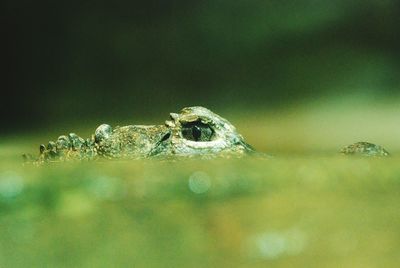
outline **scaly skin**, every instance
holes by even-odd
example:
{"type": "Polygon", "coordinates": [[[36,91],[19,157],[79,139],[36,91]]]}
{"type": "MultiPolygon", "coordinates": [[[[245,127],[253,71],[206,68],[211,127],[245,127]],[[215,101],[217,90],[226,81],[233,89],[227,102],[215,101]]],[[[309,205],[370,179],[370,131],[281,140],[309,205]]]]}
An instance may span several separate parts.
{"type": "Polygon", "coordinates": [[[202,107],[186,107],[179,114],[171,113],[170,118],[164,125],[147,126],[139,125],[131,125],[113,128],[106,124],[100,125],[92,136],[86,140],[72,133],[67,136],[60,136],[56,142],[50,141],[47,146],[40,145],[40,156],[36,159],[28,155],[24,155],[25,160],[37,163],[57,161],[108,159],[137,159],[153,157],[186,156],[191,156],[195,155],[209,157],[217,155],[240,155],[254,151],[252,147],[245,142],[243,138],[236,130],[234,126],[225,119],[202,107]]]}

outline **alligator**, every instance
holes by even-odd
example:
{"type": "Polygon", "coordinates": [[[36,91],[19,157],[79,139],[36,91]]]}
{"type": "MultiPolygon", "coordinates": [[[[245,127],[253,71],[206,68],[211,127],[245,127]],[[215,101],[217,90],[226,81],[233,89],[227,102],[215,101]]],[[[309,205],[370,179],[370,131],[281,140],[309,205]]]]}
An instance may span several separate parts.
{"type": "Polygon", "coordinates": [[[107,124],[101,124],[90,138],[84,139],[73,133],[61,136],[55,141],[50,141],[47,145],[41,144],[39,148],[39,157],[35,159],[30,155],[24,154],[25,160],[39,163],[55,161],[82,160],[109,159],[137,159],[157,157],[183,156],[188,157],[192,156],[211,157],[216,155],[235,156],[255,152],[254,148],[245,142],[242,136],[230,122],[205,108],[197,106],[183,108],[180,113],[170,113],[170,119],[165,121],[164,125],[131,125],[113,128],[107,124]]]}
{"type": "MultiPolygon", "coordinates": [[[[187,157],[199,156],[205,158],[217,156],[241,156],[247,154],[258,154],[252,146],[248,144],[229,121],[203,107],[198,106],[183,108],[180,113],[170,113],[170,119],[165,121],[164,125],[131,125],[113,128],[107,124],[101,124],[90,138],[84,139],[73,133],[61,136],[55,141],[50,141],[47,145],[41,144],[39,148],[39,156],[35,158],[27,154],[23,155],[25,161],[37,163],[77,160],[116,159],[137,159],[161,157],[165,158],[182,156],[187,157]]],[[[350,155],[377,156],[388,156],[388,152],[380,146],[365,142],[360,142],[345,147],[341,150],[341,154],[350,155]]]]}

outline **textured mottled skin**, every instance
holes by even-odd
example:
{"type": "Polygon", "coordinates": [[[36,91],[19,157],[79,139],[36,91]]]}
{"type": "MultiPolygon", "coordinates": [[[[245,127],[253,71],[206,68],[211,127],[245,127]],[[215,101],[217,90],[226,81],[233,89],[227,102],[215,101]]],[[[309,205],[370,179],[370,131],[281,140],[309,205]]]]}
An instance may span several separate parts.
{"type": "Polygon", "coordinates": [[[98,151],[99,155],[108,158],[141,158],[151,156],[153,151],[162,144],[162,140],[169,132],[168,128],[165,125],[153,126],[130,125],[128,126],[118,127],[113,131],[109,137],[102,140],[99,140],[95,143],[98,147],[98,151]]]}
{"type": "Polygon", "coordinates": [[[186,107],[179,113],[170,113],[170,119],[163,125],[146,126],[140,125],[131,125],[113,128],[106,124],[100,125],[89,139],[84,139],[71,132],[68,136],[60,136],[55,142],[50,141],[47,146],[41,144],[39,157],[35,159],[29,155],[23,155],[26,160],[38,163],[57,161],[103,159],[136,159],[153,157],[186,156],[192,156],[196,155],[208,157],[218,155],[228,156],[233,155],[241,155],[248,152],[253,152],[253,148],[245,142],[242,136],[238,133],[233,125],[223,118],[203,107],[186,107]]]}

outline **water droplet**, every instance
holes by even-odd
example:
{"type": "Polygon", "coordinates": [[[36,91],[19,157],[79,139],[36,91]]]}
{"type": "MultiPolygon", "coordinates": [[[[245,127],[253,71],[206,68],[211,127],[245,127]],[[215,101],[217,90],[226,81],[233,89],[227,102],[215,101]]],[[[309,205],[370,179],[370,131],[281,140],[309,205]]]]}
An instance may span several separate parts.
{"type": "Polygon", "coordinates": [[[201,194],[207,192],[211,186],[211,180],[209,176],[205,172],[197,171],[198,172],[194,172],[189,178],[188,185],[190,190],[193,192],[197,194],[201,194]]]}
{"type": "Polygon", "coordinates": [[[120,178],[116,177],[110,177],[102,175],[90,179],[88,187],[90,192],[95,196],[100,199],[103,199],[114,200],[122,198],[125,194],[125,190],[123,186],[123,183],[120,178]]]}
{"type": "Polygon", "coordinates": [[[301,253],[306,246],[307,242],[307,237],[305,233],[295,227],[286,231],[269,231],[254,235],[250,238],[248,248],[249,256],[254,258],[271,259],[276,259],[286,255],[297,255],[301,253]]]}
{"type": "Polygon", "coordinates": [[[277,232],[271,232],[259,236],[257,240],[257,246],[262,257],[269,259],[273,259],[278,257],[285,252],[286,246],[286,242],[287,242],[284,236],[277,232]]]}
{"type": "Polygon", "coordinates": [[[19,175],[13,171],[7,171],[0,174],[0,194],[3,198],[7,199],[11,199],[13,198],[22,192],[24,185],[23,178],[19,175]]]}

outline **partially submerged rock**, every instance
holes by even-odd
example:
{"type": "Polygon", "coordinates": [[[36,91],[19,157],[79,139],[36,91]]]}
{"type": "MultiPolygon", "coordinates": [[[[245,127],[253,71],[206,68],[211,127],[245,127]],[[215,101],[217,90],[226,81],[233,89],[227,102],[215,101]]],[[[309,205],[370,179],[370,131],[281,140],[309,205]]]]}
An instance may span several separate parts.
{"type": "Polygon", "coordinates": [[[358,142],[353,144],[352,144],[341,149],[341,153],[346,155],[350,155],[374,157],[382,157],[391,155],[382,147],[368,142],[358,142]]]}

